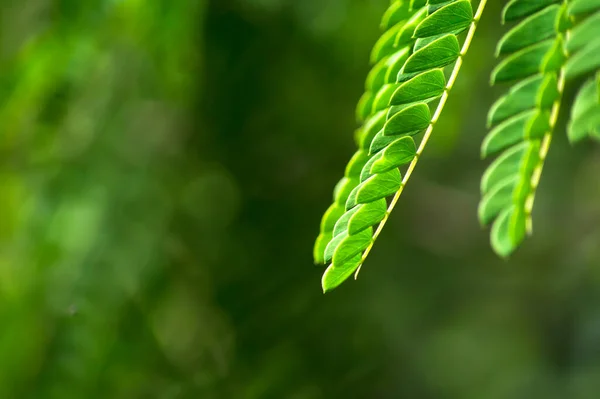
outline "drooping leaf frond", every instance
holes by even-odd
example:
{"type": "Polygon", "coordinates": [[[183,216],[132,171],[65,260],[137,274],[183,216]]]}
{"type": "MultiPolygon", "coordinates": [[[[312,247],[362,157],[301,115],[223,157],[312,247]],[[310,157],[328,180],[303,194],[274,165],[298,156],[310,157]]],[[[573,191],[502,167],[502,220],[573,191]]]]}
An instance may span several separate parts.
{"type": "MultiPolygon", "coordinates": [[[[482,156],[486,157],[500,153],[487,169],[481,181],[482,198],[478,210],[480,222],[485,225],[493,222],[490,241],[493,248],[500,256],[506,257],[512,253],[532,230],[531,215],[536,191],[558,116],[566,80],[595,71],[600,67],[600,14],[588,15],[600,9],[600,2],[596,0],[510,0],[503,10],[503,22],[517,22],[498,43],[496,55],[505,57],[492,72],[492,83],[515,82],[508,92],[493,105],[488,115],[488,126],[493,128],[482,143],[482,156]]],[[[576,141],[588,135],[597,137],[600,130],[600,98],[597,80],[591,79],[582,88],[572,111],[569,133],[570,141],[576,141]]]]}
{"type": "Polygon", "coordinates": [[[315,263],[322,264],[326,263],[325,254],[325,249],[333,237],[334,227],[339,218],[344,214],[346,201],[350,193],[360,182],[361,171],[366,163],[370,158],[369,150],[372,139],[384,126],[386,118],[386,108],[395,89],[397,75],[407,58],[411,55],[414,42],[412,35],[417,24],[424,19],[423,5],[413,4],[409,1],[393,1],[383,17],[381,25],[386,30],[373,47],[371,54],[371,63],[374,64],[366,79],[365,91],[358,104],[356,113],[358,121],[363,125],[356,131],[355,138],[359,148],[352,157],[346,168],[344,176],[335,187],[333,197],[333,203],[324,214],[321,222],[320,233],[315,243],[314,252],[315,263]]]}
{"type": "Polygon", "coordinates": [[[394,0],[385,13],[381,25],[385,31],[375,45],[371,54],[371,61],[374,65],[366,80],[366,90],[357,107],[357,118],[362,124],[355,136],[358,148],[346,168],[344,176],[334,190],[334,202],[322,218],[320,234],[315,244],[314,255],[316,263],[330,263],[323,276],[322,285],[325,292],[336,287],[360,268],[398,199],[416,164],[439,117],[462,64],[462,59],[468,48],[487,0],[481,0],[474,16],[470,0],[394,0]],[[423,133],[418,150],[413,138],[423,133]],[[466,37],[460,41],[458,35],[468,30],[466,37]],[[403,175],[398,168],[408,164],[403,175]],[[395,196],[388,203],[389,196],[395,196]]]}

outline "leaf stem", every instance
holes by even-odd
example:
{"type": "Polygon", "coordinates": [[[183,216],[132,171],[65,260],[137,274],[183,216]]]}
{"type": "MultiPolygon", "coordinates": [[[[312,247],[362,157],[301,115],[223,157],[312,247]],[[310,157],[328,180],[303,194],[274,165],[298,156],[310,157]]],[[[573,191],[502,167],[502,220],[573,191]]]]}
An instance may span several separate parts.
{"type": "MultiPolygon", "coordinates": [[[[526,200],[524,205],[526,217],[526,230],[528,235],[531,236],[533,231],[532,214],[537,188],[540,182],[541,176],[546,158],[548,154],[550,146],[552,140],[553,132],[557,122],[562,101],[565,84],[565,70],[564,63],[559,72],[557,88],[559,94],[552,107],[549,124],[550,126],[543,138],[541,143],[539,156],[540,158],[538,163],[532,174],[531,181],[531,185],[532,189],[526,200]]],[[[565,44],[570,34],[569,29],[565,33],[565,44]]],[[[565,46],[562,47],[566,58],[569,56],[565,46]]]]}
{"type": "Polygon", "coordinates": [[[407,170],[404,176],[399,189],[394,196],[388,207],[386,214],[378,226],[374,234],[371,242],[363,254],[361,262],[355,273],[354,278],[357,279],[363,263],[370,252],[375,242],[386,223],[412,173],[430,137],[434,127],[439,118],[447,100],[450,91],[453,87],[463,62],[463,59],[469,48],[471,43],[479,21],[488,0],[481,0],[479,4],[460,52],[449,79],[432,118],[431,122],[425,132],[415,156],[409,165],[407,170]]]}

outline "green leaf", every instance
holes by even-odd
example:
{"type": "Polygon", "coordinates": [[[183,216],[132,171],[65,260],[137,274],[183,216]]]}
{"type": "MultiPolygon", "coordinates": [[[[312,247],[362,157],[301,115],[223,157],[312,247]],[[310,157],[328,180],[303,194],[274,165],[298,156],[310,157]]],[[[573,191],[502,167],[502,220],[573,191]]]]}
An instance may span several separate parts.
{"type": "Polygon", "coordinates": [[[500,182],[489,192],[482,198],[478,208],[478,214],[479,220],[482,225],[486,225],[492,221],[501,211],[509,206],[513,203],[513,194],[516,188],[522,181],[521,177],[517,175],[518,176],[509,176],[500,182]]]}
{"type": "MultiPolygon", "coordinates": [[[[335,266],[341,266],[346,262],[350,260],[355,256],[365,250],[371,244],[373,233],[373,229],[370,227],[354,235],[350,235],[346,232],[341,233],[338,237],[342,237],[335,247],[332,258],[332,264],[335,266]]],[[[334,242],[333,239],[330,244],[334,242]]]]}
{"type": "Polygon", "coordinates": [[[322,284],[323,293],[327,293],[338,287],[340,285],[351,276],[353,275],[356,270],[360,265],[362,261],[361,255],[358,255],[353,258],[342,265],[335,266],[331,265],[328,267],[323,275],[321,284],[322,284]]]}
{"type": "Polygon", "coordinates": [[[442,37],[436,40],[412,54],[407,60],[398,77],[398,81],[404,81],[409,79],[416,74],[435,68],[441,68],[454,62],[460,54],[460,49],[458,41],[455,35],[450,34],[442,37]]]}
{"type": "Polygon", "coordinates": [[[557,88],[557,79],[555,74],[545,74],[543,75],[535,75],[513,86],[506,95],[497,100],[491,108],[488,117],[487,123],[488,127],[503,121],[514,115],[535,107],[542,108],[546,108],[551,107],[554,101],[558,98],[559,94],[557,88]]]}
{"type": "Polygon", "coordinates": [[[365,83],[365,90],[370,92],[377,93],[383,85],[395,83],[397,74],[411,53],[409,46],[405,46],[405,47],[393,50],[390,55],[383,58],[376,63],[368,73],[365,83]]]}
{"type": "Polygon", "coordinates": [[[373,92],[369,91],[365,91],[359,100],[356,110],[356,119],[359,123],[365,121],[371,113],[372,106],[375,96],[373,92]]]}
{"type": "Polygon", "coordinates": [[[546,7],[551,4],[558,2],[560,0],[510,0],[504,8],[502,14],[502,22],[504,23],[522,18],[532,14],[533,13],[546,7]]]}
{"type": "Polygon", "coordinates": [[[589,43],[598,39],[598,28],[600,25],[600,12],[599,12],[589,17],[580,23],[573,29],[572,29],[567,42],[567,49],[570,53],[574,53],[589,43]]]}
{"type": "Polygon", "coordinates": [[[572,120],[568,127],[568,135],[570,142],[574,143],[580,141],[583,137],[589,136],[598,139],[598,132],[600,132],[600,106],[597,106],[588,110],[576,120],[572,120]]]}
{"type": "Polygon", "coordinates": [[[499,125],[486,136],[482,145],[482,157],[485,157],[493,153],[504,149],[523,140],[542,138],[545,133],[550,129],[550,115],[549,111],[540,111],[535,109],[533,110],[524,112],[509,119],[499,125]]]}
{"type": "Polygon", "coordinates": [[[572,79],[596,69],[600,68],[600,40],[596,40],[591,42],[571,57],[567,62],[565,68],[565,75],[567,79],[572,79]]]}
{"type": "Polygon", "coordinates": [[[535,107],[535,101],[537,93],[540,89],[545,75],[537,75],[522,81],[511,88],[507,94],[497,100],[490,109],[487,120],[487,126],[489,127],[521,112],[535,107]]]}
{"type": "Polygon", "coordinates": [[[556,23],[561,7],[557,5],[552,5],[530,16],[511,29],[499,42],[496,51],[497,55],[515,52],[540,41],[551,37],[557,35],[557,28],[556,23]]]}
{"type": "Polygon", "coordinates": [[[599,100],[597,94],[597,90],[598,88],[594,79],[588,79],[582,86],[577,94],[572,110],[572,117],[577,118],[581,116],[587,112],[591,108],[599,104],[599,100]]]}
{"type": "Polygon", "coordinates": [[[387,58],[385,63],[386,65],[386,70],[384,78],[384,82],[392,84],[396,83],[396,79],[397,75],[401,69],[407,59],[411,53],[411,50],[410,46],[406,46],[401,49],[397,51],[387,58]]]}
{"type": "Polygon", "coordinates": [[[571,0],[569,10],[569,14],[574,15],[586,13],[600,8],[600,0],[571,0]]]}
{"type": "Polygon", "coordinates": [[[381,21],[380,26],[382,30],[386,30],[395,25],[405,20],[410,16],[410,12],[409,3],[404,1],[399,1],[397,2],[393,2],[384,14],[381,21]]]}
{"type": "Polygon", "coordinates": [[[385,217],[387,210],[387,203],[383,197],[382,199],[365,204],[361,204],[352,209],[356,210],[351,216],[347,224],[347,228],[350,235],[354,235],[378,223],[385,217]]]}
{"type": "Polygon", "coordinates": [[[526,230],[526,215],[522,207],[513,206],[503,211],[496,220],[493,225],[491,233],[491,243],[492,247],[497,254],[502,257],[506,257],[510,255],[524,239],[526,230]]]}
{"type": "Polygon", "coordinates": [[[360,148],[361,138],[362,140],[363,131],[362,126],[361,126],[356,129],[355,130],[353,134],[353,140],[356,146],[360,148]]]}
{"type": "Polygon", "coordinates": [[[360,184],[357,192],[356,201],[358,204],[371,202],[394,194],[401,187],[401,175],[398,169],[394,169],[380,174],[376,174],[360,184]]]}
{"type": "MultiPolygon", "coordinates": [[[[379,131],[373,139],[369,150],[369,154],[371,155],[375,154],[385,148],[393,142],[398,139],[398,136],[386,136],[383,134],[383,130],[379,131]]],[[[413,132],[414,134],[419,133],[417,132],[413,132]]]]}
{"type": "Polygon", "coordinates": [[[374,161],[371,167],[371,173],[382,173],[412,161],[416,154],[416,147],[413,139],[409,136],[405,136],[395,140],[385,148],[385,150],[380,153],[378,158],[373,157],[374,161]]]}
{"type": "Polygon", "coordinates": [[[313,251],[313,255],[314,263],[318,265],[325,264],[325,260],[324,253],[326,247],[332,238],[333,236],[332,232],[325,233],[320,233],[315,242],[313,251]]]}
{"type": "Polygon", "coordinates": [[[346,211],[353,209],[357,204],[357,196],[359,188],[358,186],[352,190],[348,196],[346,201],[345,206],[346,211]]]}
{"type": "Polygon", "coordinates": [[[333,237],[337,237],[340,234],[348,231],[348,223],[353,214],[357,212],[359,207],[357,206],[352,209],[347,211],[341,215],[341,216],[337,221],[333,230],[333,237]]]}
{"type": "Polygon", "coordinates": [[[360,144],[360,148],[365,150],[369,148],[374,136],[383,128],[386,121],[387,111],[383,110],[376,113],[366,121],[361,131],[360,144]]]}
{"type": "Polygon", "coordinates": [[[386,109],[389,105],[391,97],[398,87],[398,84],[386,84],[379,90],[377,94],[373,103],[372,110],[373,113],[386,109]]]}
{"type": "Polygon", "coordinates": [[[365,84],[365,90],[375,93],[386,83],[386,78],[389,66],[387,58],[381,60],[376,64],[372,68],[369,72],[366,79],[365,84]]]}
{"type": "Polygon", "coordinates": [[[405,108],[388,119],[383,128],[383,134],[387,136],[406,134],[419,131],[427,128],[431,121],[431,114],[428,106],[423,103],[416,103],[405,108]]]}
{"type": "Polygon", "coordinates": [[[387,172],[373,175],[355,188],[349,195],[345,206],[346,210],[352,209],[357,204],[368,203],[392,195],[400,188],[401,182],[401,176],[399,170],[394,169],[387,172]]]}
{"type": "Polygon", "coordinates": [[[372,50],[370,60],[372,65],[382,61],[387,56],[393,53],[395,49],[395,40],[396,36],[406,25],[402,23],[399,23],[394,26],[388,30],[384,32],[380,38],[377,41],[372,50]]]}
{"type": "Polygon", "coordinates": [[[414,44],[413,51],[414,52],[415,52],[425,47],[436,40],[447,34],[443,33],[438,35],[430,36],[423,38],[417,38],[414,44]]]}
{"type": "Polygon", "coordinates": [[[332,258],[335,251],[337,247],[342,241],[344,238],[348,236],[347,231],[342,234],[334,235],[332,239],[328,242],[325,248],[324,255],[324,262],[329,262],[332,258]]]}
{"type": "Polygon", "coordinates": [[[373,164],[376,160],[376,157],[371,157],[367,163],[365,165],[361,171],[360,177],[360,181],[361,183],[371,177],[374,173],[371,172],[371,168],[373,164]]]}
{"type": "Polygon", "coordinates": [[[556,40],[550,39],[519,51],[511,55],[502,61],[492,72],[492,84],[505,81],[509,81],[528,77],[542,71],[542,66],[546,57],[554,48],[556,40]]]}
{"type": "Polygon", "coordinates": [[[481,193],[485,194],[506,178],[520,174],[524,176],[530,176],[539,161],[540,142],[536,140],[534,141],[527,141],[517,144],[506,151],[496,159],[492,163],[485,172],[482,178],[481,187],[481,193]]]}
{"type": "MultiPolygon", "coordinates": [[[[418,10],[426,6],[428,2],[428,0],[410,0],[410,4],[411,10],[418,10]]],[[[407,0],[402,0],[405,1],[407,0]]],[[[454,1],[456,0],[451,0],[454,1]]]]}
{"type": "Polygon", "coordinates": [[[445,89],[446,83],[445,77],[443,71],[440,69],[433,69],[416,76],[409,80],[401,84],[393,94],[390,101],[390,105],[397,105],[410,103],[438,97],[442,95],[445,89]]]}
{"type": "Polygon", "coordinates": [[[359,179],[356,177],[351,178],[343,177],[336,186],[334,190],[334,202],[340,204],[344,204],[348,196],[351,192],[359,183],[359,179]]]}
{"type": "Polygon", "coordinates": [[[367,151],[363,150],[358,150],[352,157],[348,164],[347,164],[345,172],[345,176],[352,177],[359,176],[362,169],[366,163],[370,158],[367,151]]]}
{"type": "Polygon", "coordinates": [[[569,141],[573,143],[577,142],[588,136],[594,136],[594,133],[600,131],[600,103],[598,93],[598,85],[596,79],[590,79],[584,83],[577,95],[571,113],[571,117],[567,129],[569,141]]]}
{"type": "Polygon", "coordinates": [[[413,38],[414,32],[419,23],[427,16],[427,12],[426,8],[422,8],[413,15],[396,34],[394,40],[394,46],[399,47],[402,45],[407,44],[413,42],[413,38]]]}
{"type": "Polygon", "coordinates": [[[345,210],[344,206],[337,203],[332,203],[324,214],[322,218],[320,228],[321,232],[329,232],[333,231],[335,225],[339,218],[344,214],[345,210]]]}
{"type": "Polygon", "coordinates": [[[462,0],[453,2],[438,9],[422,21],[416,28],[414,36],[418,38],[422,38],[436,35],[452,33],[457,34],[468,28],[473,19],[473,11],[469,0],[462,0]]]}

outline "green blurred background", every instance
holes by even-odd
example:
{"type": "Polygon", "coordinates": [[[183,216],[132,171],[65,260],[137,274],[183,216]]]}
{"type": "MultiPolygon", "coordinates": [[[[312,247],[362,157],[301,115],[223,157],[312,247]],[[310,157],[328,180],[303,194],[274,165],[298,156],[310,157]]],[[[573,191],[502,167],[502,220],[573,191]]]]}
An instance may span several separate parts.
{"type": "Polygon", "coordinates": [[[499,23],[502,3],[491,0],[431,144],[359,277],[325,296],[320,289],[321,268],[312,265],[312,246],[322,214],[353,150],[354,107],[362,92],[370,49],[378,36],[379,19],[390,0],[0,0],[0,399],[165,398],[237,399],[388,398],[434,399],[599,398],[600,380],[600,151],[589,144],[570,148],[564,136],[564,112],[535,203],[533,237],[507,262],[497,259],[488,246],[488,231],[479,227],[476,217],[479,179],[487,164],[478,158],[488,107],[505,88],[487,88],[494,47],[504,28],[499,23]]]}

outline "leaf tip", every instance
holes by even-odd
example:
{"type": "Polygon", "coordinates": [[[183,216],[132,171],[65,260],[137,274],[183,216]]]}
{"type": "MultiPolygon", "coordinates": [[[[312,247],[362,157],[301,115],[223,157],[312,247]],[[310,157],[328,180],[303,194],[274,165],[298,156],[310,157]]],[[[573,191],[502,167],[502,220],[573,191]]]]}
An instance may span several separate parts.
{"type": "Polygon", "coordinates": [[[501,259],[506,262],[510,261],[510,256],[511,256],[515,249],[514,247],[500,244],[501,243],[496,243],[492,241],[491,246],[493,250],[494,253],[501,259]]]}
{"type": "Polygon", "coordinates": [[[323,293],[324,294],[326,294],[330,292],[338,286],[340,282],[339,281],[337,285],[334,281],[334,284],[330,279],[330,274],[334,273],[333,272],[333,265],[329,265],[325,272],[324,273],[321,279],[321,285],[323,293]]]}
{"type": "Polygon", "coordinates": [[[494,51],[494,55],[497,59],[498,58],[502,55],[503,51],[503,41],[499,41],[494,51]]]}
{"type": "Polygon", "coordinates": [[[487,147],[485,144],[485,140],[480,150],[480,158],[481,160],[485,160],[488,154],[487,147]]]}

